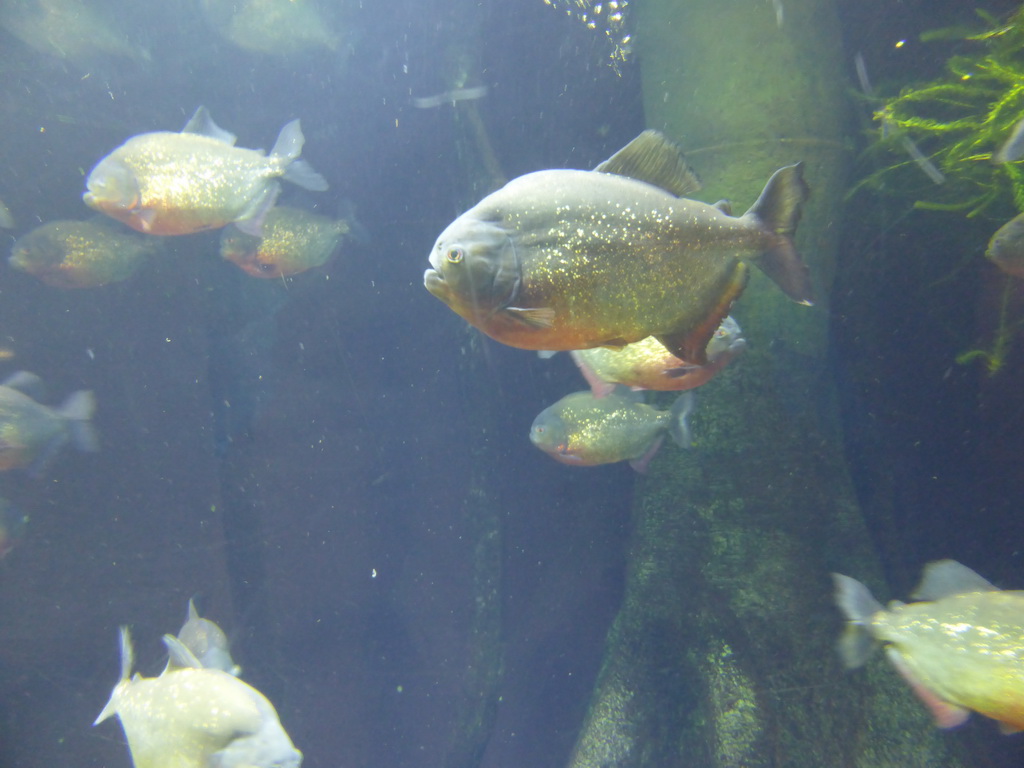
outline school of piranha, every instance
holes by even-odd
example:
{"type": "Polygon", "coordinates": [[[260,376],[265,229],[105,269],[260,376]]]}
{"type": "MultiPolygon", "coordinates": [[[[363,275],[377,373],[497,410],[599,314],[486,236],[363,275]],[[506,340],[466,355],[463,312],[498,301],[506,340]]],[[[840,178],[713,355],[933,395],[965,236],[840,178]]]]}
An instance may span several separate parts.
{"type": "MultiPolygon", "coordinates": [[[[424,288],[467,322],[498,342],[545,355],[569,352],[589,387],[562,398],[539,413],[528,432],[532,443],[560,463],[584,467],[626,461],[642,473],[667,436],[684,449],[692,445],[687,417],[694,408],[694,391],[739,357],[746,343],[729,309],[742,295],[752,265],[765,273],[792,302],[812,304],[811,280],[793,240],[809,189],[800,162],[776,170],[745,214],[734,216],[729,203],[708,204],[689,197],[700,189],[679,148],[659,132],[647,130],[593,170],[547,169],[523,175],[488,195],[445,227],[429,251],[424,288]],[[645,403],[646,391],[681,392],[667,411],[645,403]]],[[[59,289],[85,289],[127,279],[160,250],[164,238],[221,229],[220,254],[251,276],[277,279],[326,264],[353,230],[354,222],[275,205],[283,180],[313,191],[327,190],[327,182],[299,157],[304,140],[298,119],[284,126],[270,153],[243,148],[200,107],[181,132],[159,131],[131,137],[92,167],[82,200],[102,218],[46,223],[17,238],[10,264],[59,289]]],[[[839,648],[848,667],[862,665],[875,645],[883,645],[888,659],[944,728],[959,725],[973,710],[998,721],[1005,732],[1024,729],[1024,591],[1001,591],[959,562],[929,563],[912,603],[883,606],[855,579],[835,574],[836,601],[849,623],[839,648]]],[[[189,605],[188,619],[177,635],[164,635],[168,664],[156,678],[134,674],[130,633],[121,629],[121,676],[95,723],[118,716],[136,768],[298,766],[302,759],[267,698],[241,680],[223,632],[189,605]]],[[[58,408],[38,402],[38,378],[21,371],[0,384],[0,469],[40,474],[64,444],[95,451],[98,441],[89,422],[95,406],[90,392],[75,392],[58,408]]]]}

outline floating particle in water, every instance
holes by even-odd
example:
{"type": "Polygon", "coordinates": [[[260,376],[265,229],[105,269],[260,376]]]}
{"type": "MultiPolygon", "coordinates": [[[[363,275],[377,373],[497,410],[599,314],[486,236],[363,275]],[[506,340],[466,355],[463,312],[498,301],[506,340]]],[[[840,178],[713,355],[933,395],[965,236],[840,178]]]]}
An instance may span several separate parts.
{"type": "Polygon", "coordinates": [[[629,0],[543,0],[546,4],[560,10],[582,22],[589,29],[602,32],[614,46],[610,56],[614,67],[628,60],[632,47],[632,38],[629,31],[628,14],[629,0]]]}

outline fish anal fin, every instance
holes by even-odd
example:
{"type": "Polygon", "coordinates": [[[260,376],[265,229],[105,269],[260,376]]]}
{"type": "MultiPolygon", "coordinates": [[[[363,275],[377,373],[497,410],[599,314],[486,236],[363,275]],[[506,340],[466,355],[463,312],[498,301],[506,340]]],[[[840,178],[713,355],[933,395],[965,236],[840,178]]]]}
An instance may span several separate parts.
{"type": "Polygon", "coordinates": [[[663,134],[655,130],[645,130],[625,146],[595,168],[595,172],[608,173],[628,177],[656,186],[678,197],[684,197],[701,189],[701,183],[693,170],[689,167],[681,150],[663,134]]]}
{"type": "Polygon", "coordinates": [[[749,270],[743,262],[737,262],[725,285],[717,305],[713,307],[699,326],[684,334],[662,334],[656,335],[657,340],[665,346],[670,352],[688,363],[700,366],[707,364],[708,360],[706,348],[713,335],[729,312],[733,303],[743,291],[749,277],[749,270]]]}
{"type": "Polygon", "coordinates": [[[549,308],[529,308],[507,307],[503,310],[510,317],[532,328],[550,328],[554,326],[555,313],[553,309],[549,308]]]}
{"type": "Polygon", "coordinates": [[[663,442],[664,436],[660,434],[650,445],[641,456],[630,460],[629,464],[635,471],[641,474],[646,474],[649,464],[660,448],[663,442]]]}
{"type": "Polygon", "coordinates": [[[268,213],[274,206],[281,191],[279,183],[273,182],[266,187],[261,194],[256,197],[242,214],[233,224],[240,232],[256,237],[262,237],[262,229],[264,221],[268,213]]]}
{"type": "Polygon", "coordinates": [[[946,729],[959,726],[966,722],[970,714],[969,710],[942,699],[920,681],[906,663],[900,653],[894,647],[888,647],[886,651],[887,656],[894,667],[908,684],[916,695],[930,711],[938,727],[946,729]]]}

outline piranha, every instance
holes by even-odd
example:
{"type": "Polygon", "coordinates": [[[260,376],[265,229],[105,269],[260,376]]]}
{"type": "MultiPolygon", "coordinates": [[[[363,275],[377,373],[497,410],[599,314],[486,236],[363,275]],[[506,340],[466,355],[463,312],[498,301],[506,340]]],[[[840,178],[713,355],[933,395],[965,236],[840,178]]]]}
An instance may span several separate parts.
{"type": "Polygon", "coordinates": [[[205,108],[200,106],[181,133],[155,132],[136,135],[101,160],[89,174],[83,199],[88,206],[149,235],[183,235],[222,227],[230,223],[251,234],[259,235],[263,220],[280,192],[279,177],[310,190],[325,191],[328,183],[299,157],[304,140],[298,119],[285,124],[269,156],[262,151],[234,147],[236,137],[216,125],[205,108]]]}
{"type": "Polygon", "coordinates": [[[7,229],[14,229],[16,225],[15,217],[1,199],[0,201],[0,228],[7,229]]]}
{"type": "Polygon", "coordinates": [[[662,344],[652,337],[626,345],[619,349],[604,347],[572,351],[570,355],[589,384],[595,397],[601,398],[613,391],[617,384],[628,386],[635,390],[682,391],[695,388],[705,383],[721,370],[745,348],[747,342],[740,335],[741,331],[738,323],[728,315],[715,332],[706,348],[707,363],[703,365],[692,365],[670,353],[662,344]]]}
{"type": "Polygon", "coordinates": [[[95,7],[99,4],[85,0],[15,0],[0,4],[0,26],[27,45],[40,53],[66,60],[81,68],[87,69],[106,59],[117,58],[138,63],[150,61],[149,52],[131,41],[131,36],[118,30],[104,14],[95,7]]]}
{"type": "MultiPolygon", "coordinates": [[[[285,57],[319,49],[338,51],[342,40],[332,29],[332,24],[313,0],[202,0],[202,7],[208,21],[221,36],[240,48],[259,53],[285,57]]],[[[330,10],[333,4],[327,3],[325,9],[330,10]]]]}
{"type": "Polygon", "coordinates": [[[29,393],[38,390],[42,384],[38,376],[21,370],[5,380],[0,386],[0,471],[26,467],[30,473],[38,475],[64,444],[70,441],[81,451],[97,451],[98,441],[90,420],[95,409],[94,395],[88,391],[78,391],[69,396],[62,406],[53,408],[38,403],[29,393]]]}
{"type": "Polygon", "coordinates": [[[950,559],[926,564],[921,583],[911,597],[919,602],[904,604],[895,600],[886,608],[879,604],[864,585],[849,577],[833,573],[836,602],[849,621],[839,645],[840,655],[848,668],[859,667],[866,661],[875,643],[883,643],[888,659],[932,713],[938,727],[951,728],[966,722],[971,709],[999,722],[1003,731],[1009,733],[1024,729],[1024,591],[1001,591],[968,567],[950,559]]]}
{"type": "Polygon", "coordinates": [[[0,496],[0,560],[5,557],[12,551],[23,536],[29,520],[28,516],[23,514],[6,498],[0,496]]]}
{"type": "Polygon", "coordinates": [[[230,654],[228,638],[220,627],[213,621],[200,617],[191,598],[188,605],[188,617],[178,633],[177,638],[196,658],[204,668],[218,669],[237,677],[242,669],[235,664],[230,654]]]}
{"type": "Polygon", "coordinates": [[[132,275],[154,254],[160,249],[159,240],[124,230],[114,223],[98,217],[95,221],[60,220],[41,225],[17,240],[13,247],[9,261],[12,266],[33,275],[49,286],[66,289],[96,287],[124,280],[132,275]]]}
{"type": "Polygon", "coordinates": [[[291,207],[279,206],[270,210],[264,220],[261,238],[249,235],[232,225],[221,232],[220,251],[222,257],[234,263],[249,275],[264,278],[277,278],[295,274],[325,264],[351,229],[346,219],[333,219],[291,207]]]}
{"type": "Polygon", "coordinates": [[[792,300],[811,304],[810,279],[792,240],[808,190],[799,163],[776,171],[753,206],[743,216],[733,217],[727,202],[711,205],[682,197],[699,186],[677,147],[657,131],[645,131],[593,171],[547,170],[520,176],[454,220],[439,236],[429,256],[430,266],[424,274],[425,287],[463,318],[498,341],[518,348],[553,351],[622,346],[653,335],[673,354],[695,365],[706,364],[706,346],[748,281],[747,259],[759,266],[792,300]]]}
{"type": "Polygon", "coordinates": [[[283,728],[272,704],[257,690],[222,670],[204,667],[178,638],[167,634],[162,638],[171,656],[168,666],[160,676],[153,678],[132,675],[133,653],[128,629],[122,626],[120,635],[121,651],[121,677],[94,726],[116,714],[121,721],[135,768],[299,768],[302,758],[283,728]]]}
{"type": "Polygon", "coordinates": [[[688,448],[691,442],[687,419],[693,407],[693,393],[681,394],[669,411],[661,411],[642,402],[640,396],[624,388],[598,399],[589,391],[576,392],[564,397],[538,414],[531,427],[530,438],[533,444],[559,462],[572,465],[591,466],[628,460],[636,471],[643,473],[661,445],[666,431],[679,446],[688,448]]]}
{"type": "Polygon", "coordinates": [[[1019,214],[997,230],[990,240],[985,255],[1005,273],[1020,278],[1024,278],[1024,214],[1019,214]]]}

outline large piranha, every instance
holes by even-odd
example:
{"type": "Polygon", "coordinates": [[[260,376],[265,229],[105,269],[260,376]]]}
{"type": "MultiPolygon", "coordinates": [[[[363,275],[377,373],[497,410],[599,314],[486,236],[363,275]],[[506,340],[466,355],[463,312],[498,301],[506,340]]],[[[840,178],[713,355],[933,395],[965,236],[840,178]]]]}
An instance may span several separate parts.
{"type": "Polygon", "coordinates": [[[645,131],[593,171],[547,170],[521,176],[488,196],[449,225],[436,240],[424,278],[426,288],[473,325],[495,339],[518,348],[544,350],[577,350],[601,346],[618,347],[653,336],[678,357],[697,365],[706,363],[706,346],[748,281],[747,259],[762,269],[791,299],[810,305],[812,296],[809,276],[792,240],[808,192],[800,163],[776,170],[753,206],[743,216],[732,216],[728,202],[711,205],[683,197],[699,186],[677,147],[657,131],[645,131]]]}

